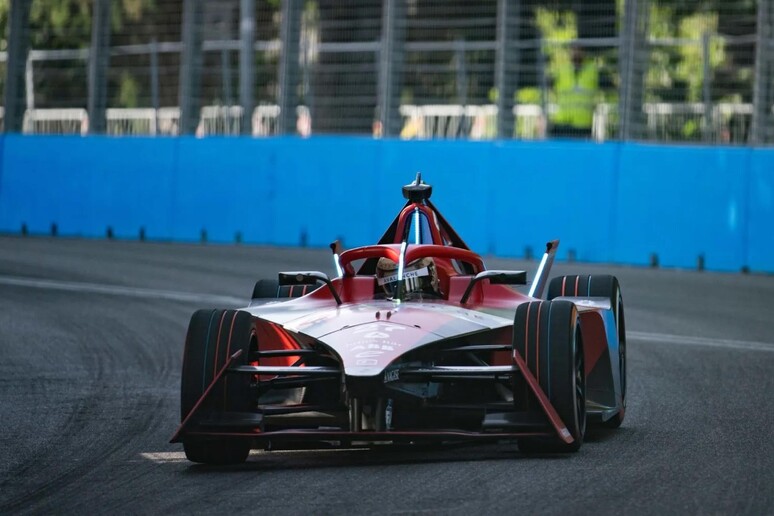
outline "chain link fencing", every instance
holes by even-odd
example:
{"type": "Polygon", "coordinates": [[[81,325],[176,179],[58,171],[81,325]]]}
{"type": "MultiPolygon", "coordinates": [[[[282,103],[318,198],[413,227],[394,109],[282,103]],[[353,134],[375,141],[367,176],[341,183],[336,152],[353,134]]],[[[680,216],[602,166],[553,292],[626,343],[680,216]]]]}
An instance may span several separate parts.
{"type": "Polygon", "coordinates": [[[458,0],[139,0],[115,2],[108,0],[12,0],[0,4],[0,61],[3,131],[31,133],[137,135],[248,135],[263,137],[285,134],[348,134],[406,138],[541,139],[552,137],[743,145],[774,144],[774,0],[481,0],[474,2],[458,0]]]}

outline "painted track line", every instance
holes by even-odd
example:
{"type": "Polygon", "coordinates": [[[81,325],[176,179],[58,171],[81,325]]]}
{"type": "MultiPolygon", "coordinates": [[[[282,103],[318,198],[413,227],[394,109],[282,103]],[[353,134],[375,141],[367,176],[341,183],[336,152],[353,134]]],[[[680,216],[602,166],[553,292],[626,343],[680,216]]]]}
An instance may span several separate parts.
{"type": "Polygon", "coordinates": [[[668,344],[701,346],[708,347],[752,351],[774,352],[774,343],[725,339],[719,339],[665,334],[645,332],[627,331],[627,339],[646,342],[655,342],[668,344]]]}
{"type": "Polygon", "coordinates": [[[63,291],[133,297],[147,299],[157,299],[196,303],[213,303],[221,305],[236,306],[242,307],[247,305],[249,300],[242,298],[212,294],[207,294],[132,287],[117,285],[77,282],[8,276],[0,276],[0,285],[63,291]]]}
{"type": "MultiPolygon", "coordinates": [[[[242,298],[212,294],[174,291],[104,284],[78,282],[9,276],[0,276],[0,285],[107,295],[123,296],[147,299],[158,299],[183,302],[213,304],[228,307],[245,307],[250,301],[242,298]]],[[[627,331],[627,340],[646,342],[654,342],[668,344],[696,346],[752,351],[774,352],[774,343],[700,337],[645,332],[627,331]]]]}

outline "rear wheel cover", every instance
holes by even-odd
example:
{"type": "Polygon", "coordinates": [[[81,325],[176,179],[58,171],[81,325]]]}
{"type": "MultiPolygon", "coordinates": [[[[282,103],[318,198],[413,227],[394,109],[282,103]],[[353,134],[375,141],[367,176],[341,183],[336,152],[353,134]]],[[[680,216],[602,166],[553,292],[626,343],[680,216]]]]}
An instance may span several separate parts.
{"type": "Polygon", "coordinates": [[[600,424],[609,428],[618,428],[624,420],[626,408],[627,380],[626,341],[624,306],[619,282],[615,276],[609,275],[572,275],[553,278],[549,285],[547,298],[552,299],[561,296],[604,297],[609,299],[614,312],[618,339],[618,364],[620,403],[620,409],[612,418],[600,424]]]}

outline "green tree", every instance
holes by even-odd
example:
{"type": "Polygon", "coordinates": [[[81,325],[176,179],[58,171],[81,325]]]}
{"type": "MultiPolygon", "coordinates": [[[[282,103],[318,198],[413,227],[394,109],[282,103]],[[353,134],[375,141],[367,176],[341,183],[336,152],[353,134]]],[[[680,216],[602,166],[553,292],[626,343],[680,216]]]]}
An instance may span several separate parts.
{"type": "MultiPolygon", "coordinates": [[[[31,48],[49,50],[86,48],[90,46],[93,0],[33,0],[30,7],[29,34],[31,48]]],[[[34,69],[36,105],[47,107],[81,107],[85,105],[86,93],[87,62],[82,60],[66,60],[62,61],[37,62],[34,69]]],[[[112,0],[111,19],[111,29],[117,33],[127,24],[141,22],[146,14],[153,12],[156,0],[112,0]]],[[[8,48],[7,36],[10,0],[0,0],[0,51],[8,48]]],[[[134,78],[129,73],[119,76],[118,95],[127,105],[137,101],[131,99],[134,78]]],[[[5,81],[5,73],[0,80],[5,81]]]]}

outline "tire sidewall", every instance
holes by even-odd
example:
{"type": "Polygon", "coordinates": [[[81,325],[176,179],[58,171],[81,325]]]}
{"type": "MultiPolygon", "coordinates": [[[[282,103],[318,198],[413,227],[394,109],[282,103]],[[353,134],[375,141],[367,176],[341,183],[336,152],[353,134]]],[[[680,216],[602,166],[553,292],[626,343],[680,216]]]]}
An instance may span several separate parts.
{"type": "MultiPolygon", "coordinates": [[[[514,322],[514,332],[513,343],[514,351],[519,353],[575,441],[570,446],[557,439],[530,438],[520,439],[520,443],[532,451],[576,451],[581,445],[585,431],[585,371],[583,371],[581,390],[584,402],[579,406],[576,390],[576,358],[583,360],[583,352],[578,313],[574,304],[569,301],[560,300],[556,301],[539,301],[526,303],[518,307],[514,322]]],[[[539,410],[524,380],[517,377],[514,382],[514,400],[518,409],[539,410]]]]}
{"type": "MultiPolygon", "coordinates": [[[[190,322],[185,344],[181,380],[181,420],[185,418],[201,397],[230,356],[241,349],[243,354],[235,359],[234,365],[246,364],[250,343],[255,334],[251,315],[247,312],[236,310],[199,310],[193,314],[190,322]]],[[[215,412],[242,412],[251,410],[250,387],[250,377],[246,375],[236,375],[232,377],[227,376],[213,387],[199,409],[199,413],[203,414],[215,412]]]]}

